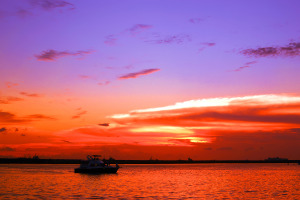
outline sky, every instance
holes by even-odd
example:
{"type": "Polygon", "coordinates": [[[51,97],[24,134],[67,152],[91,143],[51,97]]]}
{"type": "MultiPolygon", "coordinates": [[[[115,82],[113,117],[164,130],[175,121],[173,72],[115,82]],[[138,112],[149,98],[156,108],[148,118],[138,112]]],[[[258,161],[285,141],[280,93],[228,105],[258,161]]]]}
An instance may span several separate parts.
{"type": "Polygon", "coordinates": [[[99,154],[106,158],[125,159],[189,159],[200,160],[265,159],[269,157],[279,157],[300,160],[300,16],[298,0],[227,0],[91,0],[87,1],[71,0],[0,0],[0,157],[29,157],[36,154],[41,158],[75,158],[84,159],[87,154],[99,154]]]}

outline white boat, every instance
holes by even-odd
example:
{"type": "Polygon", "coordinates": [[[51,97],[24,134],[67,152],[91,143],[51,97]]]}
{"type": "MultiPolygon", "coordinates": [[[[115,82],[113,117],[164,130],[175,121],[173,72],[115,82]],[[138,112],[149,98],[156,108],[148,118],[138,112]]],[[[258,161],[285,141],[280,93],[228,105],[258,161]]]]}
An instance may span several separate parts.
{"type": "Polygon", "coordinates": [[[118,171],[119,167],[118,163],[114,165],[116,166],[112,166],[110,162],[105,161],[107,160],[102,160],[98,159],[102,156],[96,155],[88,155],[87,158],[88,159],[87,161],[82,163],[79,168],[75,168],[74,171],[76,173],[94,173],[92,174],[99,173],[115,173],[118,171]]]}

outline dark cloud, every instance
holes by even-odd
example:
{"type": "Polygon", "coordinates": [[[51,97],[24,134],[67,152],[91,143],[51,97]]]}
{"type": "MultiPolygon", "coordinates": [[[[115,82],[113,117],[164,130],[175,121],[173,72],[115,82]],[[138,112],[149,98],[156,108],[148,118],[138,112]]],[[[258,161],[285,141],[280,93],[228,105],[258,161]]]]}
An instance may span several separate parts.
{"type": "Polygon", "coordinates": [[[249,48],[251,49],[247,49],[240,51],[240,53],[246,56],[257,57],[277,57],[281,56],[284,57],[290,57],[299,56],[300,54],[300,43],[298,42],[293,42],[291,43],[290,43],[286,46],[279,47],[274,46],[268,47],[262,47],[255,49],[249,48]]]}
{"type": "Polygon", "coordinates": [[[209,148],[204,148],[204,150],[212,150],[212,148],[208,147],[209,148]]]}
{"type": "Polygon", "coordinates": [[[66,1],[60,0],[30,0],[31,5],[41,8],[45,10],[51,10],[59,8],[63,8],[72,9],[70,10],[75,9],[75,6],[72,4],[66,1]]]}
{"type": "Polygon", "coordinates": [[[34,56],[40,61],[53,61],[59,58],[67,56],[84,56],[85,54],[89,54],[93,52],[91,51],[81,51],[73,52],[65,51],[47,50],[48,51],[44,51],[40,54],[34,56]]]}
{"type": "Polygon", "coordinates": [[[147,69],[137,72],[127,74],[120,77],[118,78],[120,79],[124,79],[137,78],[139,76],[143,75],[147,75],[155,72],[161,70],[159,69],[147,69]]]}
{"type": "Polygon", "coordinates": [[[102,126],[108,127],[109,125],[109,123],[102,123],[97,125],[102,126]]]}
{"type": "Polygon", "coordinates": [[[4,97],[0,98],[0,104],[8,104],[18,101],[23,101],[24,99],[17,97],[7,96],[9,97],[4,97]]]}
{"type": "Polygon", "coordinates": [[[3,127],[1,128],[0,129],[0,133],[3,133],[7,131],[8,130],[4,127],[3,127]]]}
{"type": "Polygon", "coordinates": [[[16,149],[9,147],[2,147],[1,146],[0,151],[16,151],[16,149]]]}
{"type": "Polygon", "coordinates": [[[190,42],[191,40],[190,36],[185,34],[180,34],[176,35],[162,36],[154,36],[158,39],[154,39],[145,41],[146,42],[157,44],[180,44],[186,42],[190,42]]]}
{"type": "Polygon", "coordinates": [[[20,92],[20,94],[28,97],[41,97],[41,95],[39,94],[34,93],[20,92]]]}
{"type": "Polygon", "coordinates": [[[70,141],[66,140],[61,140],[66,143],[72,143],[70,141]]]}

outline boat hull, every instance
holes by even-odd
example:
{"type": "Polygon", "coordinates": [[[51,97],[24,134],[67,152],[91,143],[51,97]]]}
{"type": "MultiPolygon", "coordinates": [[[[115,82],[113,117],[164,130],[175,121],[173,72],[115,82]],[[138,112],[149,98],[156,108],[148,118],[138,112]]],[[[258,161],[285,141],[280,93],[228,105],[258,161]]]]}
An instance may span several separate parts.
{"type": "Polygon", "coordinates": [[[117,167],[111,167],[107,168],[75,168],[74,171],[76,173],[80,173],[95,174],[102,174],[111,173],[115,173],[117,172],[119,168],[117,167]]]}

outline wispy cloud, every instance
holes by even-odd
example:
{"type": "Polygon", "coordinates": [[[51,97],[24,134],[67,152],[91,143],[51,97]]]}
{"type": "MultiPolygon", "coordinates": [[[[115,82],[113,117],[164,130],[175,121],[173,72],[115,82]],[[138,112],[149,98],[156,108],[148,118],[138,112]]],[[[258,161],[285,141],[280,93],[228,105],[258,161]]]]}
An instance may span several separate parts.
{"type": "Polygon", "coordinates": [[[111,34],[111,35],[106,36],[105,39],[104,43],[107,45],[108,45],[112,46],[116,44],[117,40],[117,39],[116,35],[111,34]]]}
{"type": "Polygon", "coordinates": [[[201,43],[200,46],[199,51],[203,51],[205,49],[209,47],[212,47],[216,45],[216,43],[210,42],[204,42],[206,43],[201,43]]]}
{"type": "Polygon", "coordinates": [[[136,78],[142,75],[147,75],[155,72],[161,70],[159,69],[147,69],[137,72],[127,74],[119,77],[119,79],[125,79],[136,78]]]}
{"type": "Polygon", "coordinates": [[[44,51],[40,54],[34,56],[40,61],[53,61],[59,58],[67,56],[84,56],[84,55],[92,53],[94,51],[79,51],[75,52],[63,51],[49,50],[45,50],[47,51],[44,51]]]}
{"type": "Polygon", "coordinates": [[[136,24],[122,32],[114,34],[107,35],[105,38],[104,43],[107,45],[112,46],[116,45],[119,38],[123,36],[128,37],[128,34],[133,37],[135,37],[139,35],[145,31],[152,28],[152,25],[142,24],[136,24]]]}
{"type": "Polygon", "coordinates": [[[93,77],[86,75],[79,75],[79,78],[82,79],[91,79],[93,77]]]}
{"type": "Polygon", "coordinates": [[[130,34],[134,36],[144,31],[152,28],[152,25],[142,24],[137,24],[135,25],[129,29],[130,34]]]}
{"type": "Polygon", "coordinates": [[[8,96],[6,97],[0,97],[0,104],[9,104],[20,101],[23,101],[24,99],[18,97],[8,96]]]}
{"type": "MultiPolygon", "coordinates": [[[[72,119],[77,119],[86,114],[88,112],[84,110],[82,111],[77,112],[77,114],[73,116],[72,115],[72,119]]],[[[81,109],[80,108],[80,110],[81,110],[81,109]]]]}
{"type": "Polygon", "coordinates": [[[286,57],[290,57],[299,56],[300,54],[300,43],[298,42],[292,42],[285,46],[280,46],[262,47],[254,49],[253,48],[247,49],[240,51],[240,53],[246,56],[257,57],[280,57],[278,56],[286,57]]]}
{"type": "Polygon", "coordinates": [[[35,93],[34,93],[20,92],[21,95],[29,97],[41,97],[42,95],[35,93]]]}
{"type": "Polygon", "coordinates": [[[18,83],[10,82],[5,82],[6,87],[9,88],[15,87],[19,85],[18,83]]]}
{"type": "Polygon", "coordinates": [[[176,35],[170,35],[166,36],[154,35],[155,39],[146,40],[145,42],[156,44],[181,44],[186,42],[190,42],[191,41],[191,37],[189,35],[185,34],[178,34],[176,35]]]}
{"type": "Polygon", "coordinates": [[[72,10],[75,9],[75,6],[72,4],[66,1],[60,0],[30,0],[30,4],[36,7],[43,8],[41,9],[47,10],[51,10],[59,8],[64,8],[72,10]]]}
{"type": "Polygon", "coordinates": [[[195,24],[197,24],[202,22],[205,20],[202,18],[193,18],[189,19],[189,22],[195,24]]]}
{"type": "Polygon", "coordinates": [[[98,82],[98,85],[106,85],[110,84],[110,81],[106,81],[102,82],[98,82]]]}

